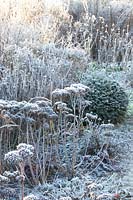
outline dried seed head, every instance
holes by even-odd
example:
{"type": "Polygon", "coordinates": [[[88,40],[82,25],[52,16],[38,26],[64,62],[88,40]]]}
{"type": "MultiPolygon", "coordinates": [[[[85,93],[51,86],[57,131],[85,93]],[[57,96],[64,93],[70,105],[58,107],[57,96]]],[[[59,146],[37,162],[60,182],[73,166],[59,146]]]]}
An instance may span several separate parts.
{"type": "Polygon", "coordinates": [[[20,163],[26,161],[24,160],[33,156],[34,147],[31,145],[23,143],[22,143],[17,146],[17,150],[11,151],[6,154],[5,155],[5,159],[7,162],[8,163],[12,165],[18,165],[20,163]]]}
{"type": "Polygon", "coordinates": [[[19,172],[17,171],[12,172],[8,171],[5,171],[3,174],[4,176],[10,178],[10,179],[14,178],[19,175],[19,172]]]}
{"type": "Polygon", "coordinates": [[[4,176],[0,175],[0,184],[4,184],[9,182],[10,180],[10,179],[4,176]]]}
{"type": "Polygon", "coordinates": [[[32,145],[24,143],[20,143],[17,147],[17,150],[23,149],[27,149],[33,152],[34,151],[34,147],[32,145]]]}
{"type": "Polygon", "coordinates": [[[5,153],[5,157],[4,160],[7,161],[8,164],[14,165],[18,164],[23,161],[23,158],[20,156],[19,151],[15,150],[13,151],[11,151],[6,154],[5,153]]]}
{"type": "Polygon", "coordinates": [[[95,115],[90,113],[86,113],[86,117],[90,120],[97,120],[98,116],[99,115],[95,115]]]}
{"type": "Polygon", "coordinates": [[[109,123],[107,124],[101,124],[100,127],[102,129],[113,129],[114,128],[114,124],[109,123]]]}
{"type": "Polygon", "coordinates": [[[22,148],[18,150],[19,154],[22,158],[24,160],[33,156],[33,153],[30,149],[26,148],[22,148]]]}
{"type": "Polygon", "coordinates": [[[69,96],[70,95],[68,91],[64,89],[57,89],[52,92],[52,97],[55,98],[66,96],[69,96]]]}
{"type": "Polygon", "coordinates": [[[65,112],[68,113],[73,111],[68,107],[67,108],[67,104],[63,102],[59,101],[58,103],[57,101],[54,105],[54,110],[58,112],[62,111],[60,112],[65,113],[65,112]]]}
{"type": "Polygon", "coordinates": [[[71,87],[66,87],[65,90],[66,90],[72,95],[82,95],[86,93],[86,92],[90,90],[90,88],[80,83],[76,84],[73,84],[69,86],[71,87]]]}

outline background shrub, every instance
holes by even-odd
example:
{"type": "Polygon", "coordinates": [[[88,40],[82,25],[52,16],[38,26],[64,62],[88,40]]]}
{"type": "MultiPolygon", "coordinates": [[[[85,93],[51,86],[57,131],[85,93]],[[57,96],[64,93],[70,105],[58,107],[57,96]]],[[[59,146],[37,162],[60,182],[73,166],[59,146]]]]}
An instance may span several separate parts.
{"type": "Polygon", "coordinates": [[[128,103],[128,99],[127,95],[122,87],[116,82],[107,77],[103,76],[93,75],[88,75],[88,73],[85,73],[82,78],[82,82],[88,86],[92,89],[89,93],[87,93],[85,97],[87,100],[91,101],[91,105],[87,106],[85,112],[93,112],[93,113],[98,115],[104,122],[110,122],[116,124],[121,122],[124,120],[127,109],[128,103]]]}

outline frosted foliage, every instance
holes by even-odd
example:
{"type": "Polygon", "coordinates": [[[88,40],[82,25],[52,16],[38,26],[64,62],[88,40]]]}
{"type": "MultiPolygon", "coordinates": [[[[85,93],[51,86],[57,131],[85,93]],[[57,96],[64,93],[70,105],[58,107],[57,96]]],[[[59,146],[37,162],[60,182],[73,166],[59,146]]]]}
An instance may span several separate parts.
{"type": "Polygon", "coordinates": [[[100,37],[104,42],[98,44],[99,49],[97,58],[99,63],[104,60],[108,63],[108,62],[112,61],[116,63],[119,58],[119,52],[122,53],[122,62],[126,63],[132,59],[130,55],[132,54],[132,40],[129,39],[128,30],[124,30],[124,34],[119,36],[119,31],[117,30],[122,23],[125,16],[129,16],[132,8],[129,4],[123,3],[121,7],[126,7],[126,13],[121,15],[119,22],[114,31],[114,26],[110,25],[114,34],[110,35],[100,29],[106,29],[103,21],[103,27],[99,28],[100,22],[95,13],[99,17],[101,13],[109,14],[109,5],[111,5],[112,13],[116,10],[117,4],[113,1],[109,2],[108,0],[104,1],[99,1],[99,5],[97,5],[98,13],[95,12],[92,7],[96,8],[95,2],[91,0],[82,1],[78,4],[73,1],[68,2],[64,0],[58,7],[52,5],[52,1],[42,0],[20,0],[22,1],[15,0],[11,1],[7,0],[1,0],[0,13],[0,94],[0,98],[10,100],[14,99],[19,100],[28,100],[32,97],[37,96],[50,96],[52,91],[57,87],[59,88],[63,88],[76,81],[79,81],[79,74],[85,71],[88,65],[88,61],[90,61],[91,51],[91,43],[95,36],[97,30],[99,30],[100,37]],[[82,14],[83,20],[72,24],[72,19],[69,14],[72,14],[70,8],[71,6],[73,14],[82,14]],[[89,15],[88,13],[82,12],[87,9],[94,15],[89,15]],[[52,6],[48,9],[47,6],[50,1],[52,6]],[[103,7],[105,8],[103,12],[103,7]]]}
{"type": "Polygon", "coordinates": [[[25,46],[26,47],[19,47],[15,45],[12,45],[5,47],[5,52],[6,56],[3,61],[5,67],[2,72],[3,76],[2,81],[0,85],[0,98],[5,99],[19,99],[17,100],[29,99],[35,96],[48,96],[51,90],[56,87],[60,87],[69,83],[73,80],[78,80],[77,73],[82,67],[84,69],[87,64],[87,60],[86,53],[82,50],[77,49],[61,48],[56,48],[55,44],[43,45],[38,46],[37,44],[29,47],[25,46]]]}

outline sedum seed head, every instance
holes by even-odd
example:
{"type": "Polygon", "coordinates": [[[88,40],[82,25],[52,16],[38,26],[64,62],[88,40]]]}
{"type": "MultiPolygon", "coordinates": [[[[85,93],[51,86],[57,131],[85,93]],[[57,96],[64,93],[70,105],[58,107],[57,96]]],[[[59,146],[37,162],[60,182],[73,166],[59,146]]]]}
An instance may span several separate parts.
{"type": "Polygon", "coordinates": [[[12,172],[8,171],[5,171],[3,174],[4,176],[11,179],[14,178],[19,175],[19,172],[17,171],[12,172]]]}
{"type": "Polygon", "coordinates": [[[19,154],[22,158],[24,160],[33,156],[33,152],[26,148],[22,148],[18,150],[19,154]]]}
{"type": "Polygon", "coordinates": [[[32,145],[24,143],[20,143],[17,147],[17,150],[24,148],[22,149],[29,149],[30,151],[34,151],[34,147],[32,145]]]}
{"type": "Polygon", "coordinates": [[[18,164],[23,161],[23,158],[19,155],[19,151],[15,150],[13,151],[11,151],[6,154],[5,153],[5,157],[4,160],[9,164],[14,165],[18,164]]]}
{"type": "Polygon", "coordinates": [[[8,178],[4,176],[0,175],[0,184],[4,183],[8,183],[10,181],[9,178],[8,178]]]}
{"type": "Polygon", "coordinates": [[[23,162],[27,159],[33,156],[34,147],[31,145],[23,143],[22,143],[17,146],[17,150],[11,151],[6,154],[5,155],[5,161],[7,161],[7,163],[13,165],[17,165],[22,162],[23,162]]]}
{"type": "Polygon", "coordinates": [[[100,127],[102,129],[113,129],[114,128],[114,124],[110,123],[106,124],[101,124],[100,127]]]}

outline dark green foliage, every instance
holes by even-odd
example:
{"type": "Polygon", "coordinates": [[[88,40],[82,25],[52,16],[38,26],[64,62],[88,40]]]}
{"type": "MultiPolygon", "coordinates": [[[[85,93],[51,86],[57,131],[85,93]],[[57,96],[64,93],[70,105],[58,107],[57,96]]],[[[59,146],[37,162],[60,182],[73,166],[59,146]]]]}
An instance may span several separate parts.
{"type": "Polygon", "coordinates": [[[82,82],[88,86],[92,89],[91,92],[87,93],[85,97],[85,99],[86,99],[92,102],[91,105],[86,108],[85,113],[90,112],[91,112],[98,115],[99,118],[106,123],[109,122],[116,124],[122,122],[124,119],[126,114],[128,103],[128,98],[123,88],[116,82],[106,77],[98,76],[86,76],[86,74],[83,78],[82,82]]]}

